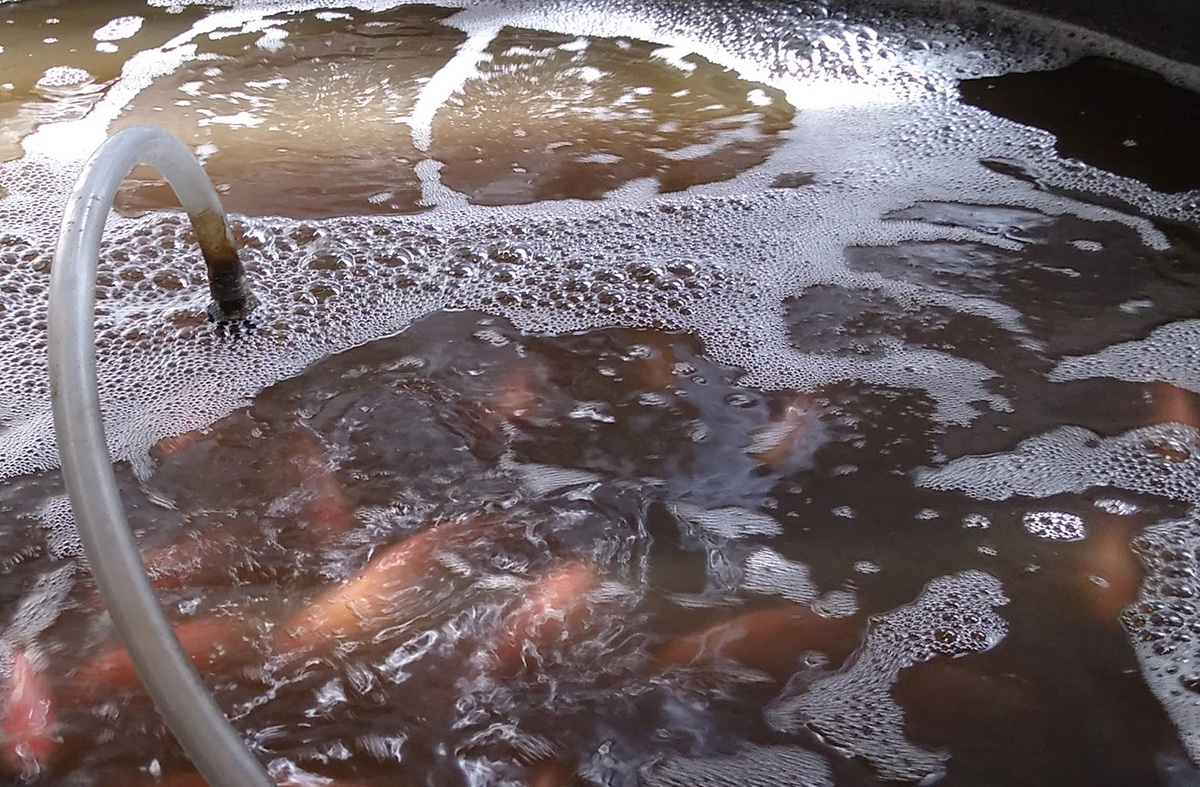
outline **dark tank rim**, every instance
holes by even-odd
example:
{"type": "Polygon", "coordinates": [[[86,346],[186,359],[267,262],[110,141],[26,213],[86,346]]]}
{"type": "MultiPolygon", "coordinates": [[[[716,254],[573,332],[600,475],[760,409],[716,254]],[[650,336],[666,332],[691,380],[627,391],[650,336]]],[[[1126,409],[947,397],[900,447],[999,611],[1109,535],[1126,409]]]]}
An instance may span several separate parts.
{"type": "Polygon", "coordinates": [[[988,16],[988,8],[998,6],[1021,12],[1032,13],[1108,35],[1164,57],[1189,64],[1200,65],[1200,3],[1195,0],[1139,0],[1133,3],[1126,0],[987,0],[983,2],[956,2],[952,0],[882,0],[883,4],[933,7],[942,14],[988,16]]]}

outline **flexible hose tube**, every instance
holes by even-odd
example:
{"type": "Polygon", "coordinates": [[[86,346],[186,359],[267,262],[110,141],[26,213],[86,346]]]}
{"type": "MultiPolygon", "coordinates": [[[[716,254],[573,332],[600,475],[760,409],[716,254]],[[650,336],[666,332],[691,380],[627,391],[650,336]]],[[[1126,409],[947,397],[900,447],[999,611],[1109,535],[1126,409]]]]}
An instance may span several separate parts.
{"type": "Polygon", "coordinates": [[[94,317],[98,254],[104,224],[120,181],[139,163],[151,164],[166,178],[192,220],[208,264],[217,315],[244,314],[253,306],[218,197],[200,165],[183,144],[161,129],[134,126],[108,138],[85,165],[66,207],[51,277],[48,322],[49,361],[54,421],[65,481],[77,527],[93,573],[117,631],[156,706],[191,760],[212,787],[275,787],[269,777],[215,703],[185,655],[156,598],[124,514],[108,452],[97,386],[94,317]]]}

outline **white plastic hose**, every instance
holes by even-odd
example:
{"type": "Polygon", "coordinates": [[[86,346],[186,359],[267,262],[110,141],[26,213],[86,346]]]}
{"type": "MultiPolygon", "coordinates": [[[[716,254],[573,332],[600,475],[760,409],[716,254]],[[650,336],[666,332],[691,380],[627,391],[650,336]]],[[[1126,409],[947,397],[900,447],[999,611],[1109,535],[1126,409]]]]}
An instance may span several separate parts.
{"type": "Polygon", "coordinates": [[[54,422],[64,477],[74,516],[91,568],[114,625],[154,703],[193,763],[212,787],[274,787],[274,783],[217,706],[184,653],[157,600],[124,515],[108,451],[97,386],[94,317],[98,256],[103,227],[119,184],[137,163],[151,164],[166,178],[192,221],[208,266],[214,303],[209,312],[219,319],[241,319],[254,307],[218,196],[200,165],[184,145],[162,129],[142,126],[119,131],[99,147],[84,167],[66,207],[51,276],[48,322],[49,361],[54,422]]]}

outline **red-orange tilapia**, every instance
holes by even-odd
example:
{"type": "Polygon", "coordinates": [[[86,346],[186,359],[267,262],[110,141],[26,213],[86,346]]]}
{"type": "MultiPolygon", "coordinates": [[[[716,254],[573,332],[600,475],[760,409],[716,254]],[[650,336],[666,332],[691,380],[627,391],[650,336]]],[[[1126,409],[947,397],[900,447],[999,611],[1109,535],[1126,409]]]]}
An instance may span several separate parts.
{"type": "Polygon", "coordinates": [[[793,605],[750,612],[694,633],[672,640],[657,650],[656,657],[664,666],[697,664],[721,658],[727,658],[779,677],[785,677],[794,666],[798,656],[807,651],[818,651],[828,656],[831,664],[839,664],[859,646],[863,634],[861,621],[857,617],[837,618],[824,617],[806,606],[793,605]]]}
{"type": "Polygon", "coordinates": [[[567,636],[583,621],[587,606],[587,593],[596,586],[598,579],[594,568],[588,563],[577,561],[563,564],[545,573],[532,584],[519,604],[506,615],[500,631],[491,649],[494,673],[508,676],[515,675],[520,669],[526,647],[539,649],[567,636]]]}
{"type": "Polygon", "coordinates": [[[0,759],[6,772],[28,778],[44,772],[60,742],[55,733],[56,719],[54,702],[48,682],[39,674],[23,649],[13,648],[11,672],[3,685],[3,708],[0,720],[0,759]]]}

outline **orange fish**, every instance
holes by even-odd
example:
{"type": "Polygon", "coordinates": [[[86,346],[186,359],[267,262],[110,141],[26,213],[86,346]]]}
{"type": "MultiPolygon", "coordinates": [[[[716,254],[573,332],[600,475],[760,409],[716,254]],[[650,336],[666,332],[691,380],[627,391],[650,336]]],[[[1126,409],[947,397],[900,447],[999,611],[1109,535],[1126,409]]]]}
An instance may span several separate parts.
{"type": "Polygon", "coordinates": [[[806,606],[793,605],[747,613],[730,620],[673,640],[658,649],[655,656],[663,666],[703,664],[721,658],[731,659],[780,678],[791,674],[798,656],[805,651],[820,651],[828,656],[832,665],[841,664],[862,642],[863,628],[857,616],[842,618],[824,617],[806,606]]]}
{"type": "Polygon", "coordinates": [[[195,429],[183,433],[162,438],[149,449],[150,456],[160,460],[174,455],[188,448],[204,435],[204,430],[195,429]]]}
{"type": "Polygon", "coordinates": [[[1093,520],[1092,530],[1083,544],[1078,558],[1079,579],[1085,610],[1102,623],[1120,626],[1120,612],[1136,599],[1143,574],[1142,566],[1130,547],[1130,541],[1133,535],[1132,526],[1116,516],[1098,514],[1093,520]]]}
{"type": "Polygon", "coordinates": [[[393,622],[403,610],[411,591],[419,589],[435,569],[434,561],[438,553],[474,537],[485,518],[436,525],[385,549],[354,577],[322,594],[293,615],[275,632],[274,649],[279,653],[314,647],[331,640],[358,638],[393,622]]]}
{"type": "MultiPolygon", "coordinates": [[[[202,676],[222,673],[242,665],[255,655],[254,641],[256,637],[255,622],[249,618],[236,619],[222,616],[202,618],[176,625],[174,631],[184,652],[202,676]]],[[[89,660],[74,675],[67,691],[69,695],[91,698],[105,695],[115,691],[136,689],[142,684],[130,656],[124,647],[118,645],[89,660]]]]}
{"type": "Polygon", "coordinates": [[[775,467],[788,458],[795,447],[803,437],[812,417],[812,411],[810,397],[798,393],[787,404],[782,412],[770,422],[752,432],[750,444],[745,449],[747,453],[768,467],[775,467]]]}
{"type": "MultiPolygon", "coordinates": [[[[246,554],[246,545],[256,534],[254,525],[247,522],[236,522],[203,531],[191,531],[172,543],[141,550],[141,557],[152,587],[159,591],[174,591],[197,587],[228,586],[236,581],[230,567],[246,554]]],[[[85,610],[99,610],[103,605],[102,598],[95,586],[88,586],[81,592],[80,603],[85,610]]]]}
{"type": "MultiPolygon", "coordinates": [[[[153,588],[160,591],[172,591],[201,586],[229,586],[236,581],[230,567],[236,566],[247,553],[245,547],[259,535],[258,523],[241,520],[202,531],[188,532],[172,543],[145,549],[140,552],[153,588]]],[[[298,481],[305,489],[309,498],[298,513],[301,539],[314,547],[323,545],[332,537],[348,529],[354,523],[353,508],[336,477],[325,460],[324,452],[316,438],[306,430],[293,430],[287,443],[291,462],[302,472],[298,481]]],[[[85,592],[80,602],[87,610],[101,607],[99,594],[93,590],[85,592]]],[[[203,433],[195,431],[171,439],[194,441],[203,433]]]]}
{"type": "Polygon", "coordinates": [[[1163,382],[1156,382],[1151,384],[1154,407],[1152,415],[1153,423],[1175,422],[1200,427],[1200,423],[1194,403],[1194,395],[1187,391],[1176,386],[1163,382]]]}
{"type": "Polygon", "coordinates": [[[203,585],[231,585],[230,563],[245,550],[245,545],[254,535],[255,527],[248,522],[238,522],[202,532],[193,532],[170,544],[143,550],[142,559],[153,586],[158,590],[177,590],[203,585]]]}
{"type": "Polygon", "coordinates": [[[290,462],[302,472],[301,484],[310,497],[300,510],[299,518],[304,528],[305,540],[316,546],[324,544],[328,539],[349,529],[354,523],[354,507],[347,497],[327,459],[324,447],[313,433],[305,429],[293,431],[292,439],[288,441],[290,462]]]}
{"type": "Polygon", "coordinates": [[[570,784],[574,772],[562,762],[551,760],[542,762],[533,768],[528,783],[529,787],[565,787],[570,784]]]}
{"type": "Polygon", "coordinates": [[[490,654],[493,660],[492,673],[513,676],[519,672],[526,647],[542,648],[566,637],[584,619],[587,606],[587,593],[596,586],[598,580],[595,570],[590,564],[580,561],[563,564],[547,572],[535,581],[517,607],[506,616],[490,654]]]}
{"type": "Polygon", "coordinates": [[[44,772],[60,741],[55,735],[56,715],[49,684],[36,670],[23,649],[14,648],[11,673],[3,685],[3,708],[0,720],[0,762],[8,773],[30,778],[44,772]]]}
{"type": "Polygon", "coordinates": [[[639,359],[638,368],[642,382],[648,391],[667,391],[679,385],[675,369],[678,362],[672,335],[653,332],[647,332],[640,335],[642,345],[649,348],[652,352],[639,359]]]}
{"type": "MultiPolygon", "coordinates": [[[[907,668],[891,689],[892,696],[905,710],[907,729],[920,730],[920,734],[951,750],[979,745],[979,741],[997,740],[1011,734],[1013,722],[1018,719],[1045,719],[1050,703],[1045,689],[1016,673],[995,671],[999,665],[986,659],[968,658],[957,659],[940,656],[907,668]]],[[[1029,783],[1018,778],[1016,784],[1029,783]]]]}
{"type": "Polygon", "coordinates": [[[535,375],[530,363],[518,363],[506,372],[500,381],[495,391],[488,400],[487,409],[494,413],[503,421],[511,421],[527,417],[535,411],[541,402],[541,397],[537,390],[535,375]]]}

